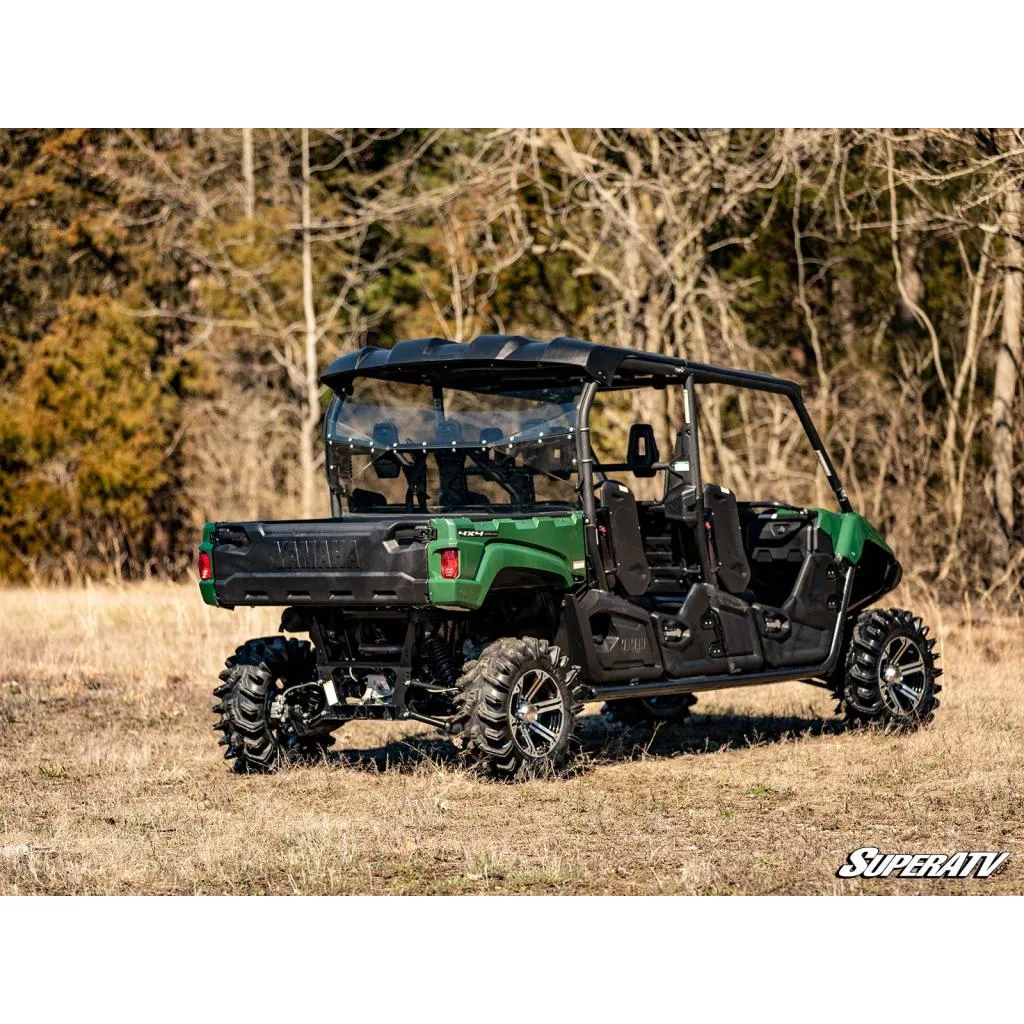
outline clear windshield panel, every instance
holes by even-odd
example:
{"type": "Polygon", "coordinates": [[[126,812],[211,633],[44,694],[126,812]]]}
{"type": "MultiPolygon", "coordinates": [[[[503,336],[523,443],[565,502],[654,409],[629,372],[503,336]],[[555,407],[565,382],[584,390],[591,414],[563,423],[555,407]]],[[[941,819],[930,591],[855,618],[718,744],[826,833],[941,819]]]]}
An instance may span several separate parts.
{"type": "Polygon", "coordinates": [[[575,430],[578,389],[569,387],[543,388],[514,394],[471,392],[362,378],[356,378],[351,395],[333,401],[328,411],[327,434],[329,440],[392,448],[493,445],[556,433],[568,434],[575,430]]]}
{"type": "Polygon", "coordinates": [[[512,393],[485,393],[357,378],[351,395],[331,401],[326,424],[329,480],[348,512],[428,511],[509,512],[578,507],[575,454],[577,387],[552,387],[512,393]]]}

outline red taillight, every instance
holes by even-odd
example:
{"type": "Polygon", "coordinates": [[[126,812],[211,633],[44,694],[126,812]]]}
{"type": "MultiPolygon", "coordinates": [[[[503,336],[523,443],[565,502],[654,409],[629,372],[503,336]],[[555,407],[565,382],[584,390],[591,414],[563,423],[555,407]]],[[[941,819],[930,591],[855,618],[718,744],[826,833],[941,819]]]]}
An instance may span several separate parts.
{"type": "Polygon", "coordinates": [[[210,581],[213,576],[211,555],[207,552],[201,551],[198,556],[198,560],[197,564],[199,577],[200,581],[210,581]]]}
{"type": "Polygon", "coordinates": [[[441,552],[441,574],[444,579],[454,579],[458,577],[459,573],[459,554],[458,549],[443,549],[441,552]]]}

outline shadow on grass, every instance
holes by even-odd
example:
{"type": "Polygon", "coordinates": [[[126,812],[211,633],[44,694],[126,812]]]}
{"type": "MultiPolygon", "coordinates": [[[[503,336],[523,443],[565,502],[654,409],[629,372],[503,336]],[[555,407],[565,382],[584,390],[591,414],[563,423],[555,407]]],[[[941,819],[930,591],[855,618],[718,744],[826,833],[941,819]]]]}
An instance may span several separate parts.
{"type": "MultiPolygon", "coordinates": [[[[664,759],[731,749],[739,750],[806,737],[841,734],[848,728],[842,720],[817,716],[799,716],[745,715],[731,714],[694,714],[683,723],[625,727],[611,723],[600,713],[579,718],[577,732],[577,754],[559,776],[571,777],[586,773],[601,764],[649,759],[664,759]]],[[[446,737],[412,734],[375,748],[330,750],[327,755],[328,763],[371,772],[411,772],[432,764],[440,768],[454,768],[463,763],[456,745],[446,737]]],[[[338,735],[338,745],[344,744],[344,731],[338,735]]]]}
{"type": "MultiPolygon", "coordinates": [[[[353,749],[332,749],[326,754],[329,763],[372,772],[410,772],[429,764],[441,767],[457,767],[461,761],[459,751],[449,738],[427,734],[411,734],[378,747],[361,750],[353,749]]],[[[337,735],[337,746],[344,744],[344,731],[337,735]]]]}
{"type": "Polygon", "coordinates": [[[645,758],[669,758],[685,754],[700,754],[732,749],[736,750],[824,735],[838,735],[849,728],[842,719],[828,717],[791,715],[747,715],[732,713],[694,714],[681,724],[657,724],[625,728],[608,724],[603,716],[581,719],[579,726],[583,754],[598,761],[633,760],[645,758]]]}

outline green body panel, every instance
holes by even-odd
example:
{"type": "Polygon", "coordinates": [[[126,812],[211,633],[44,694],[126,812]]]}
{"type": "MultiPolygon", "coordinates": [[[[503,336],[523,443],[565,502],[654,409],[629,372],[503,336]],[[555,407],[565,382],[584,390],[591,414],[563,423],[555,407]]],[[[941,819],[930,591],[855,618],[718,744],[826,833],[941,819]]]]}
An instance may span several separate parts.
{"type": "Polygon", "coordinates": [[[428,544],[429,597],[432,604],[476,609],[482,605],[496,577],[503,569],[518,569],[545,573],[558,579],[567,589],[585,578],[585,547],[582,512],[575,511],[564,515],[515,518],[498,518],[482,521],[459,517],[431,519],[431,526],[437,531],[437,538],[428,544]],[[449,580],[441,577],[441,550],[458,548],[460,570],[458,579],[449,580]]]}
{"type": "Polygon", "coordinates": [[[813,509],[817,514],[817,526],[831,537],[835,554],[855,565],[859,562],[866,542],[874,543],[887,553],[895,557],[892,550],[877,530],[863,517],[855,512],[839,513],[824,509],[813,509]]]}
{"type": "MultiPolygon", "coordinates": [[[[199,546],[199,551],[210,555],[212,567],[213,545],[212,536],[215,523],[206,522],[203,529],[202,540],[199,546]]],[[[199,585],[203,602],[216,607],[218,603],[216,597],[213,578],[208,581],[200,581],[199,585]]]]}

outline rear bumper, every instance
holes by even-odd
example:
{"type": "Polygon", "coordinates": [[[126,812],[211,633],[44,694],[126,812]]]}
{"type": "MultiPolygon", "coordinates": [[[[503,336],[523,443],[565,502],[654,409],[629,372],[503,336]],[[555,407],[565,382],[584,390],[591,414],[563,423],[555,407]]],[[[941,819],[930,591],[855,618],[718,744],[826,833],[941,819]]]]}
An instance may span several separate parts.
{"type": "Polygon", "coordinates": [[[252,606],[335,605],[377,607],[425,605],[428,600],[427,581],[402,573],[326,573],[300,572],[276,573],[239,571],[215,582],[216,603],[222,606],[248,605],[252,606]]]}

